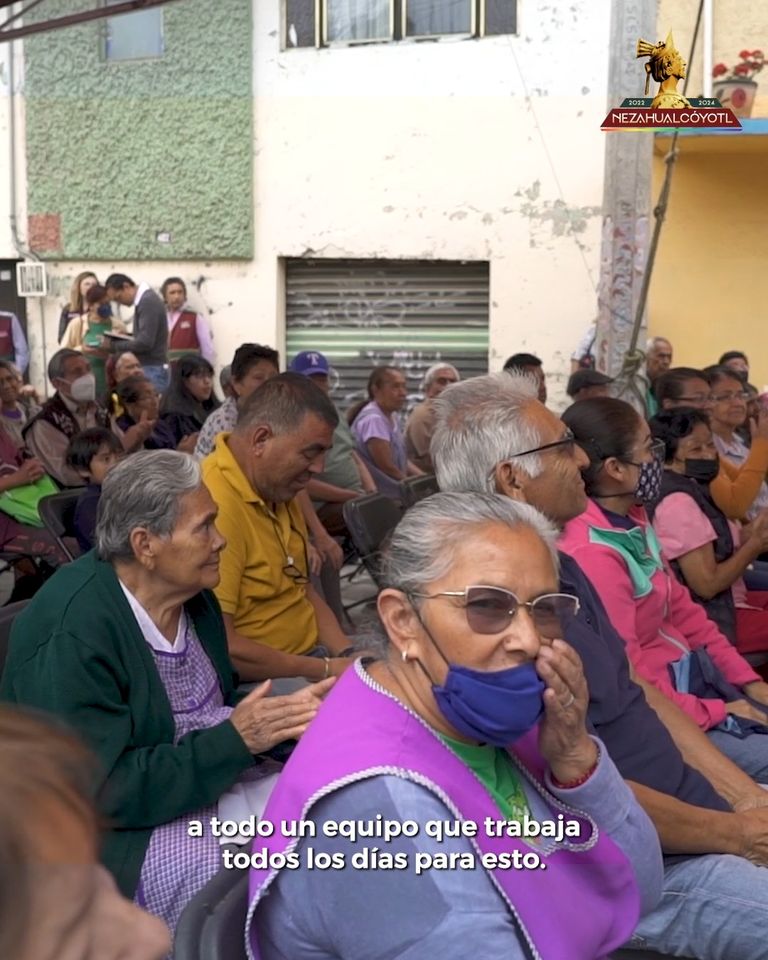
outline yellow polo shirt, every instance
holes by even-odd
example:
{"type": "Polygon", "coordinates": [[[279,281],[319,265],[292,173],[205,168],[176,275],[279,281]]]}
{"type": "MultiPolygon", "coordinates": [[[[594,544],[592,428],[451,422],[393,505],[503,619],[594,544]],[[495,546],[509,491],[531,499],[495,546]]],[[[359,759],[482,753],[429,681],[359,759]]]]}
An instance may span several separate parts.
{"type": "Polygon", "coordinates": [[[219,509],[216,526],[228,542],[221,555],[220,582],[215,592],[224,613],[233,615],[235,627],[242,635],[288,653],[305,654],[317,644],[318,632],[314,609],[306,595],[306,585],[297,581],[286,572],[290,557],[301,574],[308,576],[306,550],[307,532],[299,506],[294,502],[269,505],[255,492],[234,458],[227,443],[229,432],[217,435],[213,452],[202,461],[203,480],[219,509]]]}

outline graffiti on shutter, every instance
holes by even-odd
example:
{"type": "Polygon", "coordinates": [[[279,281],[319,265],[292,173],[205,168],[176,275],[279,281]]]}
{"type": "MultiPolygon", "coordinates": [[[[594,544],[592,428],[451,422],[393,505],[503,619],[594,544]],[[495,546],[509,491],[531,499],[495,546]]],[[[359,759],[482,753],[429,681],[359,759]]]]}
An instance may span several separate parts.
{"type": "Polygon", "coordinates": [[[464,379],[488,372],[489,267],[486,262],[341,260],[287,260],[286,283],[287,348],[288,360],[301,350],[318,350],[327,356],[335,372],[333,399],[342,410],[366,396],[367,379],[373,367],[382,364],[398,366],[407,376],[409,408],[421,398],[421,382],[426,369],[440,359],[455,365],[464,379]]]}

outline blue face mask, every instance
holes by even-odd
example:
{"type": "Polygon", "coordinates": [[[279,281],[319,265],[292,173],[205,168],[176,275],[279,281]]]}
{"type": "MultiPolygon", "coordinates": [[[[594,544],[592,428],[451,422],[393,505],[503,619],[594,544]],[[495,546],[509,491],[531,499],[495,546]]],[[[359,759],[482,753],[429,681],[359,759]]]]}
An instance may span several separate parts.
{"type": "Polygon", "coordinates": [[[501,747],[508,746],[533,728],[543,713],[543,694],[546,686],[538,676],[532,663],[493,672],[482,672],[449,663],[448,675],[443,686],[433,685],[432,690],[441,713],[454,729],[471,739],[501,747]]]}
{"type": "Polygon", "coordinates": [[[448,674],[443,685],[432,684],[432,691],[439,710],[448,722],[456,731],[473,740],[501,747],[508,746],[534,727],[544,711],[543,696],[546,686],[539,677],[532,663],[497,671],[485,672],[450,663],[445,657],[430,632],[421,621],[424,630],[448,666],[448,674]]]}

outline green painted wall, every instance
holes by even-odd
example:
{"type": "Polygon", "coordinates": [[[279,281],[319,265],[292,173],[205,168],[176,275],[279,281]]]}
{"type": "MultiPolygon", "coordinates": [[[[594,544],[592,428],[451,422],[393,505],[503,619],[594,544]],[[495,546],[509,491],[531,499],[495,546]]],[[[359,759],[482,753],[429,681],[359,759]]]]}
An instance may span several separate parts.
{"type": "MultiPolygon", "coordinates": [[[[178,0],[163,6],[165,53],[159,60],[108,62],[104,60],[104,21],[96,21],[34,36],[26,41],[27,160],[31,239],[35,238],[35,222],[47,224],[47,239],[38,239],[37,248],[44,257],[89,260],[251,258],[253,254],[252,75],[252,33],[251,0],[178,0]],[[156,240],[157,231],[170,231],[173,242],[164,245],[156,240]]],[[[93,0],[49,0],[38,9],[42,19],[93,8],[93,0]]]]}

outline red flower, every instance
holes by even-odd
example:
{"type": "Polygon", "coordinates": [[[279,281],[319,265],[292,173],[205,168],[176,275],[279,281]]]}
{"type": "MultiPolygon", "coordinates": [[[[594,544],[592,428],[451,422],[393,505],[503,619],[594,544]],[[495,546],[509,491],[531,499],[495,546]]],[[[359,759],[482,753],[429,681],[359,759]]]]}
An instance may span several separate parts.
{"type": "Polygon", "coordinates": [[[764,60],[764,55],[762,50],[756,50],[751,53],[752,58],[760,60],[764,60]]]}
{"type": "Polygon", "coordinates": [[[727,66],[723,63],[719,63],[714,66],[712,73],[713,77],[716,78],[728,72],[727,66]]]}
{"type": "Polygon", "coordinates": [[[746,50],[742,50],[739,54],[739,57],[744,60],[745,60],[749,59],[752,55],[750,51],[746,50]]]}
{"type": "Polygon", "coordinates": [[[748,63],[740,63],[735,66],[733,71],[734,75],[741,76],[747,76],[752,70],[752,66],[748,63]]]}

